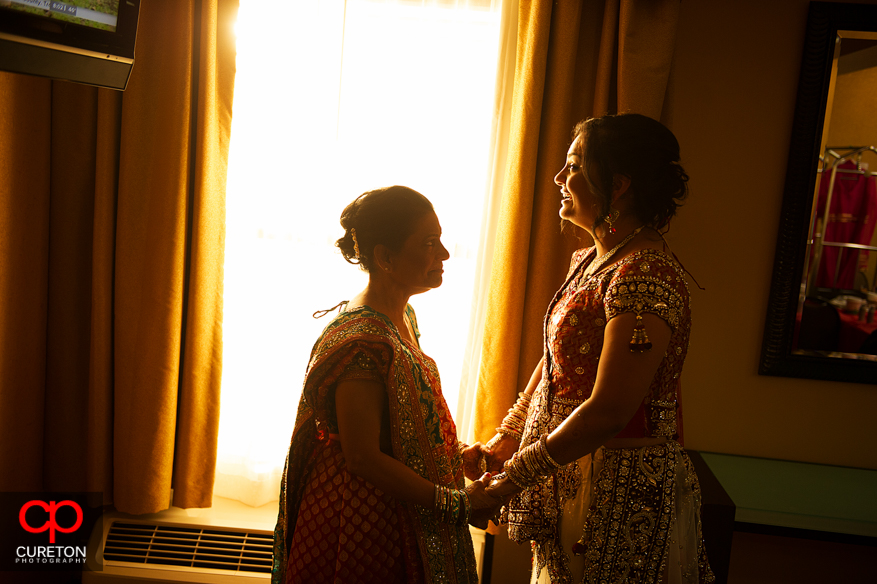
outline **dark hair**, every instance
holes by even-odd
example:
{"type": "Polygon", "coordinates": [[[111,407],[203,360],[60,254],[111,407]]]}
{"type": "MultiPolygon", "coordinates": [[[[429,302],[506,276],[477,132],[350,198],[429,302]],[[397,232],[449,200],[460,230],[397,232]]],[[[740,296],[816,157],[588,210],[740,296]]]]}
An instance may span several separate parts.
{"type": "Polygon", "coordinates": [[[393,186],[366,192],[358,197],[343,210],[340,221],[345,230],[345,235],[335,242],[346,261],[353,264],[359,264],[362,269],[369,272],[373,266],[373,251],[376,245],[382,244],[394,251],[399,251],[408,237],[412,234],[416,221],[434,209],[430,201],[420,193],[404,186],[393,186]],[[353,240],[352,230],[356,232],[356,247],[353,240]],[[356,250],[357,245],[359,251],[358,258],[356,250]]]}
{"type": "Polygon", "coordinates": [[[593,194],[602,202],[594,228],[603,223],[603,217],[609,213],[614,176],[619,174],[630,178],[629,196],[633,197],[632,211],[643,224],[660,230],[666,227],[687,194],[688,176],[681,165],[679,144],[672,132],[658,121],[640,114],[625,113],[584,120],[576,125],[573,132],[573,141],[579,134],[583,136],[581,156],[584,162],[585,175],[593,194]]]}

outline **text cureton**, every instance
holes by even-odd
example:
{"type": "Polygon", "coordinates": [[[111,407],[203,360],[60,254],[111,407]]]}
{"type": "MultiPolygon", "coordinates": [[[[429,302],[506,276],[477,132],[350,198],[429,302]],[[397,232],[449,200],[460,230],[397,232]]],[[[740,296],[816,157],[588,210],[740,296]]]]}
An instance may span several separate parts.
{"type": "Polygon", "coordinates": [[[17,559],[16,563],[56,563],[79,562],[84,561],[86,554],[86,546],[17,546],[16,551],[17,559]]]}

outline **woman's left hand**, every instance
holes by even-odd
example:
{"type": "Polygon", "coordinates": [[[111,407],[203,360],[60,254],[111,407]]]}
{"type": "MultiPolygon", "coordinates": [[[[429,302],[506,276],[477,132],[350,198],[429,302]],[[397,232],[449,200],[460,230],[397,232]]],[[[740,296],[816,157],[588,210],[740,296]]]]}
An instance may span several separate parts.
{"type": "Polygon", "coordinates": [[[490,483],[491,477],[490,473],[485,473],[479,478],[468,485],[465,489],[470,502],[470,512],[469,523],[481,529],[486,529],[488,520],[497,513],[502,505],[502,501],[498,498],[486,492],[486,487],[490,483]]]}

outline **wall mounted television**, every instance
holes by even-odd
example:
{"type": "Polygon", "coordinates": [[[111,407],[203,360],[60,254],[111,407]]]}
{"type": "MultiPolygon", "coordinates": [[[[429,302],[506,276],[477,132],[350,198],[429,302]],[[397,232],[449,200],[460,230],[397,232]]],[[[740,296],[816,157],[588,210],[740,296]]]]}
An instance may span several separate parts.
{"type": "Polygon", "coordinates": [[[0,0],[0,70],[64,80],[120,90],[126,88],[133,64],[140,0],[0,0]]]}

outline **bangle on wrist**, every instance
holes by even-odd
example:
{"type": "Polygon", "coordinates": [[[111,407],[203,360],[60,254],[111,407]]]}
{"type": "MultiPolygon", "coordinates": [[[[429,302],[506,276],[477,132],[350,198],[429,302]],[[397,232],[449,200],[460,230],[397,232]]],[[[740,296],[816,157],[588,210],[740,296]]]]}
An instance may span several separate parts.
{"type": "Polygon", "coordinates": [[[552,474],[561,466],[549,454],[547,448],[547,440],[548,434],[543,434],[538,441],[517,452],[504,466],[504,470],[512,482],[521,488],[526,488],[538,484],[546,477],[552,474]]]}
{"type": "Polygon", "coordinates": [[[435,516],[442,522],[453,524],[460,523],[468,523],[468,519],[471,511],[471,503],[467,492],[463,489],[454,489],[436,484],[435,489],[434,512],[435,516]]]}
{"type": "Polygon", "coordinates": [[[518,398],[513,406],[508,411],[500,426],[496,430],[497,434],[509,436],[520,442],[523,436],[526,424],[527,416],[531,399],[531,395],[524,393],[520,393],[518,398]]]}

